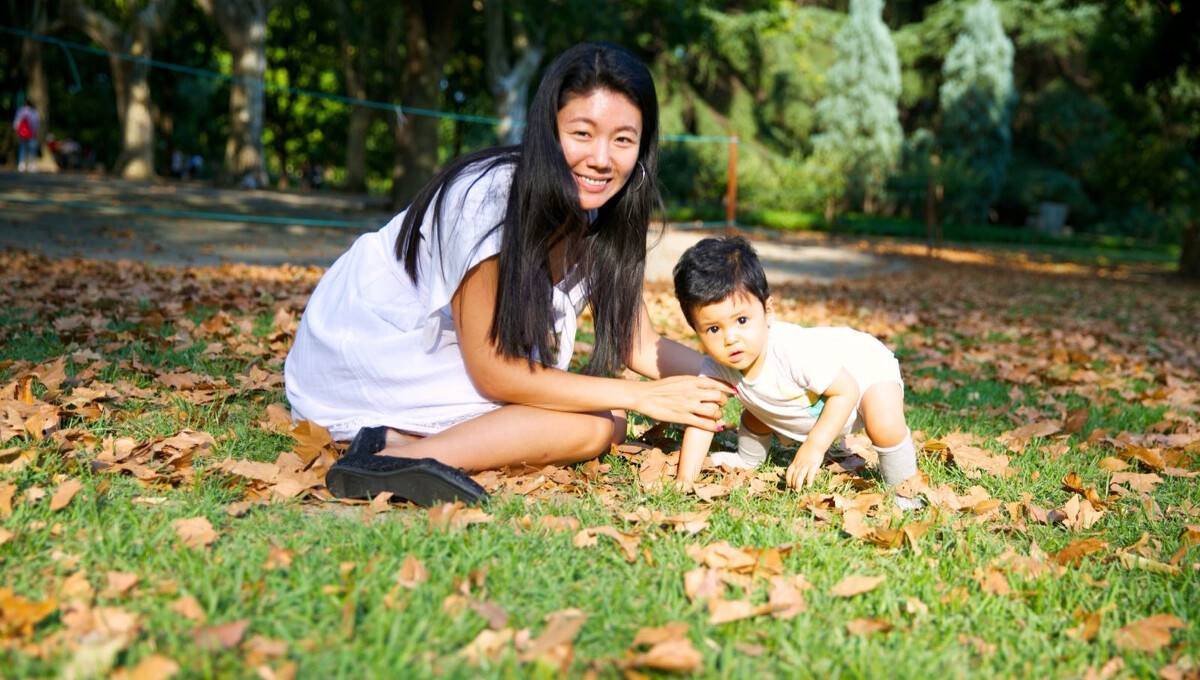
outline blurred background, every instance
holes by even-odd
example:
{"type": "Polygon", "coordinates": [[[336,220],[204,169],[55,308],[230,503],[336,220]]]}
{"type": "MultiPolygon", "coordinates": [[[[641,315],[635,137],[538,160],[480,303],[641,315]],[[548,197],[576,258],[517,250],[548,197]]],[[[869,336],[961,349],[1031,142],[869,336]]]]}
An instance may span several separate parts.
{"type": "Polygon", "coordinates": [[[520,139],[525,108],[543,69],[558,52],[581,40],[611,40],[636,52],[654,71],[662,109],[661,178],[670,221],[695,224],[736,223],[777,229],[941,239],[1117,248],[1170,260],[1184,276],[1200,276],[1200,3],[1188,0],[877,0],[689,2],[674,0],[447,0],[392,2],[335,0],[4,0],[0,8],[0,105],[14,121],[0,132],[0,159],[7,170],[17,170],[20,110],[31,102],[38,112],[36,171],[153,182],[200,182],[233,188],[368,196],[399,210],[440,163],[467,151],[520,139]]]}

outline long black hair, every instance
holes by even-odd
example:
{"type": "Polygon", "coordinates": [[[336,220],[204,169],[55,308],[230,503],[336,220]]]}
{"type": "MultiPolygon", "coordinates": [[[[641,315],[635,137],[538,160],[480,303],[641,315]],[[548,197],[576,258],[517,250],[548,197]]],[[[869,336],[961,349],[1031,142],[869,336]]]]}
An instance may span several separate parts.
{"type": "Polygon", "coordinates": [[[531,103],[523,140],[519,145],[492,148],[464,156],[448,165],[417,193],[405,216],[395,249],[412,281],[417,282],[421,224],[432,203],[434,214],[431,236],[437,240],[446,188],[469,167],[477,166],[481,177],[500,166],[514,165],[512,183],[503,220],[491,230],[502,229],[497,297],[490,337],[503,355],[552,365],[558,353],[552,302],[553,288],[549,258],[550,248],[565,238],[568,261],[579,267],[594,319],[596,341],[587,373],[610,376],[627,363],[638,329],[648,227],[652,211],[662,205],[657,183],[658,125],[657,97],[650,71],[631,52],[610,43],[582,43],[563,52],[549,65],[531,103]],[[601,207],[592,221],[581,207],[579,189],[564,156],[557,130],[557,113],[572,97],[588,95],[598,90],[608,90],[625,96],[640,109],[642,120],[638,164],[621,190],[601,207]]]}

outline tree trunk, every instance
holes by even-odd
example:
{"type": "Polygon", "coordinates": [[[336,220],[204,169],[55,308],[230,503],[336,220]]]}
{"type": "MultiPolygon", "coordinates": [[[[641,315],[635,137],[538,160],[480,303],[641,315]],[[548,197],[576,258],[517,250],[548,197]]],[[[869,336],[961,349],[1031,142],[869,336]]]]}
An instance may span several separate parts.
{"type": "MultiPolygon", "coordinates": [[[[346,162],[346,190],[360,192],[366,190],[366,140],[371,118],[371,111],[362,105],[351,105],[347,131],[346,162]]],[[[341,47],[344,77],[346,82],[347,94],[351,97],[362,100],[368,99],[359,56],[364,48],[360,45],[352,44],[343,29],[341,47]]]]}
{"type": "Polygon", "coordinates": [[[153,38],[164,29],[173,0],[150,0],[132,19],[132,28],[127,32],[122,31],[116,23],[96,10],[87,7],[79,0],[67,0],[62,7],[64,19],[74,24],[108,51],[118,115],[122,133],[122,150],[114,169],[123,177],[129,179],[148,179],[154,176],[154,127],[152,111],[153,105],[148,79],[149,65],[144,61],[135,61],[117,56],[122,54],[145,60],[151,59],[153,38]]]}
{"type": "MultiPolygon", "coordinates": [[[[431,109],[438,109],[442,71],[455,36],[454,21],[462,3],[452,0],[424,0],[405,3],[401,25],[405,39],[403,63],[398,70],[400,102],[403,106],[431,109]]],[[[392,119],[394,146],[392,209],[401,210],[432,175],[437,164],[439,121],[431,116],[405,116],[398,113],[392,119]]],[[[395,25],[388,42],[393,44],[399,33],[395,25]]]]}
{"type": "MultiPolygon", "coordinates": [[[[45,74],[42,53],[42,42],[29,38],[23,38],[21,46],[21,68],[26,78],[26,97],[37,109],[40,121],[38,132],[38,138],[41,148],[39,169],[44,170],[57,169],[52,156],[44,147],[46,133],[49,129],[50,117],[50,101],[45,74]]],[[[49,25],[45,0],[37,0],[32,3],[32,19],[29,25],[32,32],[40,34],[47,33],[49,25]]]]}
{"type": "Polygon", "coordinates": [[[230,48],[233,66],[233,78],[230,91],[230,135],[227,142],[225,156],[225,173],[242,188],[256,188],[266,186],[267,182],[262,140],[264,125],[264,79],[266,64],[265,49],[269,0],[197,0],[200,7],[214,19],[230,48]]]}
{"type": "Polygon", "coordinates": [[[1182,238],[1182,245],[1179,263],[1179,273],[1182,277],[1193,280],[1200,280],[1200,221],[1194,218],[1184,227],[1182,238]]]}
{"type": "Polygon", "coordinates": [[[490,89],[496,101],[497,115],[500,120],[497,132],[501,144],[518,144],[521,140],[526,123],[530,85],[544,54],[544,47],[540,38],[532,41],[521,22],[515,22],[512,40],[508,41],[505,29],[504,5],[503,0],[486,0],[486,15],[487,67],[490,89]],[[509,43],[522,53],[514,65],[511,61],[509,51],[509,43]]]}

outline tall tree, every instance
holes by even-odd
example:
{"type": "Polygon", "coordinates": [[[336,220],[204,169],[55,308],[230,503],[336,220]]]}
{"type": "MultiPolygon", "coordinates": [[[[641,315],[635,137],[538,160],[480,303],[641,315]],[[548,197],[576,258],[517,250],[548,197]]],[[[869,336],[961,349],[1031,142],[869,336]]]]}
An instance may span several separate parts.
{"type": "Polygon", "coordinates": [[[1011,154],[1011,136],[1010,121],[1016,97],[1013,82],[1014,46],[1004,32],[999,13],[990,0],[981,0],[966,10],[961,30],[943,65],[944,81],[939,91],[942,120],[940,138],[944,153],[945,195],[948,207],[960,221],[984,222],[1004,183],[1011,154]]]}
{"type": "Polygon", "coordinates": [[[148,76],[154,38],[165,28],[167,17],[173,4],[173,0],[145,0],[141,2],[119,3],[117,7],[120,14],[114,19],[79,0],[64,0],[61,10],[65,21],[76,26],[108,52],[119,121],[121,125],[122,152],[116,163],[118,174],[128,179],[146,179],[154,176],[154,144],[155,130],[152,110],[153,106],[148,76]]]}
{"type": "MultiPolygon", "coordinates": [[[[389,71],[393,74],[394,82],[393,90],[398,97],[397,105],[431,110],[440,108],[440,86],[443,70],[454,43],[456,34],[456,21],[466,6],[465,0],[407,0],[389,28],[386,51],[389,71]]],[[[395,209],[403,208],[434,172],[438,160],[439,121],[433,117],[417,115],[406,116],[397,111],[391,120],[394,140],[394,156],[392,176],[392,202],[395,209]]]]}
{"type": "Polygon", "coordinates": [[[898,114],[897,102],[901,89],[899,63],[890,32],[881,19],[883,0],[851,0],[849,19],[835,37],[837,60],[828,73],[829,94],[817,104],[817,110],[822,132],[813,139],[816,154],[837,161],[847,174],[847,189],[851,200],[860,201],[864,211],[871,212],[876,209],[888,176],[897,161],[903,136],[898,114]]]}
{"type": "Polygon", "coordinates": [[[530,86],[545,53],[544,39],[545,31],[534,28],[535,22],[524,3],[519,0],[511,0],[507,4],[502,0],[486,0],[487,69],[490,88],[496,102],[497,115],[500,120],[498,135],[502,144],[516,144],[521,140],[526,120],[530,86]]]}
{"type": "Polygon", "coordinates": [[[272,0],[196,0],[202,9],[215,21],[226,41],[232,54],[233,76],[230,91],[230,114],[231,128],[225,154],[225,172],[239,185],[246,188],[256,188],[268,184],[263,151],[264,107],[264,76],[266,65],[267,13],[272,0]]]}

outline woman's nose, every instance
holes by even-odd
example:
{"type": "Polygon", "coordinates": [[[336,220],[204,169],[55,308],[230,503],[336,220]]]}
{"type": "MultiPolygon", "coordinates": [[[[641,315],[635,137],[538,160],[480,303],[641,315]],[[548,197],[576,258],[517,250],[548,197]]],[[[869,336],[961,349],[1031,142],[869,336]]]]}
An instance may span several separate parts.
{"type": "Polygon", "coordinates": [[[602,169],[607,169],[612,161],[607,142],[598,140],[593,145],[588,159],[591,166],[602,169]]]}

